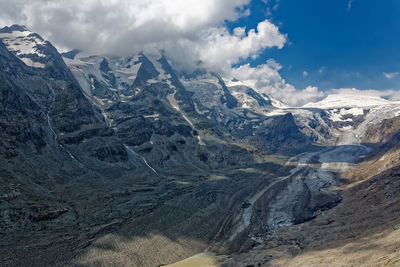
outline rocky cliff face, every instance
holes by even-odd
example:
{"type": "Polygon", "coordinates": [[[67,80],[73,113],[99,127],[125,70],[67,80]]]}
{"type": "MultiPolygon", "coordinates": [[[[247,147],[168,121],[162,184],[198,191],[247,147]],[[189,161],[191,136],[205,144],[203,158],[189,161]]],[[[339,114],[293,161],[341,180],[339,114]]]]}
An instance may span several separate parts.
{"type": "Polygon", "coordinates": [[[400,128],[400,116],[398,116],[393,118],[384,120],[379,124],[373,125],[369,127],[363,139],[363,142],[368,143],[381,143],[381,144],[386,142],[399,132],[400,128]]]}
{"type": "Polygon", "coordinates": [[[275,153],[279,151],[283,151],[296,150],[306,147],[311,144],[309,138],[302,133],[297,126],[291,113],[287,113],[287,114],[279,116],[275,116],[267,119],[258,128],[255,132],[254,137],[249,137],[250,142],[253,142],[259,149],[267,151],[267,153],[275,153]]]}
{"type": "Polygon", "coordinates": [[[373,147],[375,149],[362,160],[360,164],[362,167],[358,169],[348,172],[347,176],[350,180],[357,181],[357,180],[370,178],[392,168],[399,166],[400,162],[400,131],[398,125],[399,117],[394,117],[394,118],[382,120],[382,123],[370,126],[367,131],[363,141],[373,147]]]}
{"type": "Polygon", "coordinates": [[[77,214],[73,206],[83,200],[72,196],[85,194],[93,189],[89,184],[96,180],[96,186],[103,189],[98,191],[98,196],[88,200],[88,205],[96,203],[107,191],[121,185],[114,185],[109,188],[104,187],[117,176],[140,172],[136,179],[142,176],[151,176],[151,172],[140,157],[128,154],[122,142],[103,120],[99,109],[92,105],[83,94],[81,89],[55,48],[36,34],[31,33],[25,28],[13,26],[0,31],[0,88],[1,92],[0,105],[2,111],[0,115],[1,139],[0,144],[1,194],[4,198],[1,204],[1,232],[9,234],[42,229],[43,225],[37,222],[44,222],[46,227],[59,229],[76,224],[77,214]]]}
{"type": "Polygon", "coordinates": [[[226,144],[221,145],[213,141],[207,140],[203,133],[208,130],[213,134],[213,125],[197,114],[190,94],[179,80],[172,68],[163,56],[159,59],[149,58],[144,55],[139,55],[131,58],[82,57],[78,59],[66,60],[83,89],[87,98],[95,105],[101,109],[105,120],[125,144],[145,158],[148,163],[156,169],[169,172],[194,170],[239,165],[247,160],[251,160],[249,153],[237,146],[226,144]],[[203,129],[201,125],[211,124],[208,128],[203,129]]]}
{"type": "MultiPolygon", "coordinates": [[[[279,140],[260,132],[261,127],[272,129],[275,125],[267,125],[269,120],[265,113],[275,109],[269,98],[261,95],[250,88],[234,87],[227,87],[222,78],[215,74],[205,74],[181,81],[165,57],[158,57],[142,55],[125,58],[100,57],[96,56],[88,57],[78,53],[73,59],[64,58],[89,99],[102,110],[104,117],[120,139],[146,159],[156,169],[171,171],[178,168],[207,169],[222,166],[227,167],[241,164],[251,158],[246,151],[237,146],[227,144],[243,143],[254,149],[272,152],[279,151],[300,149],[309,145],[308,138],[299,131],[293,119],[285,120],[275,129],[274,137],[279,137],[279,140]]],[[[278,116],[275,123],[283,118],[278,116]]]]}

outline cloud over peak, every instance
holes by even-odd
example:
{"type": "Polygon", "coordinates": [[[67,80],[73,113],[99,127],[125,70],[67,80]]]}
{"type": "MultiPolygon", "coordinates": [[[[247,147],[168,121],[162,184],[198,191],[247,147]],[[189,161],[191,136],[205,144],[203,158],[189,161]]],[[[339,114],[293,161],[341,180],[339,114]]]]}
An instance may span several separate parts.
{"type": "Polygon", "coordinates": [[[176,0],[172,1],[156,0],[89,0],[85,1],[75,0],[39,0],[35,1],[23,0],[3,0],[0,4],[0,25],[20,24],[27,25],[30,29],[43,35],[61,49],[70,49],[75,48],[95,54],[126,55],[142,52],[154,53],[161,50],[165,51],[172,59],[180,63],[185,63],[183,67],[187,68],[200,61],[207,67],[216,70],[220,70],[250,56],[255,56],[266,48],[276,46],[281,48],[286,41],[285,35],[281,34],[276,26],[266,20],[259,23],[256,29],[236,28],[231,34],[225,25],[225,21],[234,21],[243,16],[248,16],[250,11],[246,8],[251,0],[176,0]]]}
{"type": "Polygon", "coordinates": [[[238,27],[230,30],[226,25],[226,21],[235,21],[241,17],[250,15],[248,5],[252,0],[175,0],[171,1],[159,0],[53,0],[0,0],[0,27],[16,23],[27,26],[32,30],[39,33],[63,50],[75,48],[93,54],[114,55],[125,56],[142,52],[146,54],[159,54],[162,50],[171,60],[175,68],[189,72],[199,67],[219,73],[224,76],[236,78],[250,85],[255,89],[281,99],[292,106],[307,102],[322,96],[316,87],[310,86],[303,90],[298,90],[282,78],[278,71],[283,67],[273,60],[269,60],[264,64],[252,67],[248,64],[240,64],[249,57],[255,58],[266,49],[272,47],[283,48],[287,40],[286,34],[281,33],[278,27],[267,19],[258,22],[255,28],[238,27]]]}
{"type": "Polygon", "coordinates": [[[264,64],[259,65],[256,67],[252,67],[248,64],[243,65],[232,69],[231,77],[239,80],[244,84],[255,89],[260,93],[263,93],[278,99],[291,106],[301,106],[304,104],[319,100],[326,95],[314,86],[308,86],[302,90],[298,90],[292,85],[286,82],[278,72],[282,69],[281,65],[272,59],[270,59],[264,64]]]}

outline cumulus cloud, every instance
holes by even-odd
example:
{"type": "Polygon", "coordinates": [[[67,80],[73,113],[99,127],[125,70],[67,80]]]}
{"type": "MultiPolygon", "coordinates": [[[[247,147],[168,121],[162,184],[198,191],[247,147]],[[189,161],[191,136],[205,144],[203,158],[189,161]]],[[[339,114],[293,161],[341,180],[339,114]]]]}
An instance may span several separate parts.
{"type": "Polygon", "coordinates": [[[281,70],[282,66],[275,61],[271,59],[265,63],[256,67],[252,67],[248,64],[243,65],[236,68],[233,68],[230,74],[232,78],[236,78],[246,85],[253,88],[259,92],[276,98],[291,106],[301,106],[307,103],[317,101],[324,97],[325,93],[320,91],[317,87],[309,86],[302,90],[298,90],[292,85],[288,83],[280,76],[279,71],[281,70]]]}
{"type": "Polygon", "coordinates": [[[375,90],[371,89],[365,90],[360,90],[353,88],[344,88],[327,90],[321,91],[318,87],[310,85],[303,89],[297,89],[292,85],[284,80],[279,73],[282,68],[282,66],[275,61],[271,59],[264,64],[253,67],[248,64],[243,65],[232,69],[229,76],[231,79],[235,78],[241,81],[243,84],[255,89],[259,92],[273,97],[282,101],[289,106],[302,106],[305,104],[319,101],[331,94],[360,95],[365,95],[378,96],[390,100],[396,101],[400,100],[400,96],[397,90],[392,89],[388,90],[375,90]]]}
{"type": "Polygon", "coordinates": [[[203,38],[200,38],[200,43],[197,47],[199,59],[204,62],[210,67],[218,67],[218,69],[230,68],[231,65],[237,63],[242,59],[244,59],[250,56],[255,57],[266,48],[273,47],[282,48],[286,41],[286,37],[280,33],[278,28],[273,24],[266,20],[259,23],[256,30],[252,29],[245,35],[244,28],[235,28],[232,36],[225,28],[216,28],[208,30],[203,33],[203,38]]]}
{"type": "Polygon", "coordinates": [[[172,1],[158,0],[55,0],[0,0],[0,24],[7,25],[14,23],[25,25],[32,30],[39,33],[49,40],[59,48],[66,49],[76,48],[95,54],[127,55],[142,52],[153,53],[162,50],[170,56],[172,60],[179,63],[185,68],[193,67],[195,63],[201,62],[204,66],[215,71],[225,69],[241,60],[251,56],[255,57],[264,49],[275,46],[281,49],[286,41],[286,36],[280,33],[278,27],[266,20],[259,23],[256,29],[235,28],[232,34],[223,24],[227,21],[236,21],[239,17],[250,15],[249,10],[245,7],[251,0],[176,0],[172,1]]]}
{"type": "Polygon", "coordinates": [[[307,71],[303,71],[302,75],[304,76],[302,77],[307,77],[308,76],[308,72],[307,71]]]}
{"type": "Polygon", "coordinates": [[[388,79],[392,79],[396,77],[399,73],[400,72],[393,72],[389,73],[383,72],[383,75],[388,79]]]}

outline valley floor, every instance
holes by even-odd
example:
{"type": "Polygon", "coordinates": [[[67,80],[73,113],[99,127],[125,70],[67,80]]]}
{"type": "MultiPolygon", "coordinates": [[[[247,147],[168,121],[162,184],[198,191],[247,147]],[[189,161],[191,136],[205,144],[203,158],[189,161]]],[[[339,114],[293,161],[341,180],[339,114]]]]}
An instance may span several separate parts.
{"type": "MultiPolygon", "coordinates": [[[[152,211],[139,217],[97,226],[86,232],[73,236],[59,233],[56,238],[42,235],[14,248],[2,248],[8,260],[3,263],[7,266],[156,266],[178,262],[172,266],[400,266],[400,167],[395,167],[366,179],[360,179],[361,170],[351,170],[347,182],[338,176],[331,176],[332,170],[348,170],[356,166],[346,154],[356,157],[369,151],[360,146],[320,148],[294,157],[269,156],[264,164],[242,169],[213,173],[196,182],[186,178],[175,178],[173,182],[183,185],[181,194],[172,195],[152,211]],[[285,221],[293,215],[285,209],[292,200],[286,194],[296,194],[301,180],[312,184],[322,178],[341,182],[336,184],[331,180],[330,187],[335,187],[343,199],[336,207],[322,211],[313,219],[300,223],[285,221]],[[289,202],[271,202],[271,206],[266,205],[276,191],[289,202]],[[259,227],[260,221],[263,226],[279,223],[279,227],[264,231],[259,227]],[[256,212],[261,205],[270,213],[262,215],[256,212]],[[341,160],[334,157],[347,158],[347,164],[337,164],[341,160]],[[277,217],[279,221],[271,221],[268,216],[277,217]],[[14,257],[23,252],[24,258],[14,257]],[[282,210],[276,210],[276,206],[282,206],[282,210]]],[[[295,198],[296,202],[302,202],[302,199],[295,198]]]]}
{"type": "Polygon", "coordinates": [[[337,207],[325,212],[313,220],[303,224],[282,228],[278,231],[264,238],[259,246],[246,253],[234,255],[233,257],[237,266],[244,266],[254,264],[254,266],[400,266],[400,168],[396,167],[365,181],[355,183],[341,188],[343,192],[343,201],[337,207]]]}
{"type": "MultiPolygon", "coordinates": [[[[239,209],[244,198],[261,185],[269,183],[276,174],[287,172],[288,168],[284,168],[280,165],[271,161],[280,162],[281,158],[273,158],[270,162],[240,169],[228,169],[206,174],[186,175],[171,177],[161,183],[162,190],[154,189],[149,192],[151,199],[147,197],[138,202],[142,211],[135,216],[123,218],[106,223],[87,227],[77,226],[75,230],[58,231],[54,232],[44,229],[36,233],[23,233],[14,236],[14,242],[0,243],[1,265],[8,266],[156,266],[175,262],[206,250],[214,238],[224,218],[234,210],[239,209]]],[[[114,201],[111,194],[110,205],[122,205],[114,201]]]]}
{"type": "MultiPolygon", "coordinates": [[[[342,202],[332,209],[323,211],[314,219],[299,224],[283,226],[272,231],[260,232],[256,235],[250,247],[243,247],[233,253],[222,263],[211,254],[200,254],[171,266],[192,266],[199,259],[206,259],[208,266],[400,266],[400,167],[389,168],[385,171],[381,171],[377,168],[366,175],[364,170],[372,167],[370,162],[357,165],[353,164],[351,158],[345,157],[351,161],[345,164],[336,164],[337,160],[330,159],[331,163],[324,166],[340,172],[349,178],[338,187],[342,197],[342,202]]],[[[354,152],[364,149],[355,145],[354,147],[336,148],[302,154],[295,168],[291,170],[291,175],[279,179],[288,179],[292,176],[298,175],[300,170],[311,167],[315,162],[310,161],[313,156],[319,155],[319,160],[328,158],[323,154],[328,154],[343,158],[345,154],[340,152],[346,151],[356,157],[360,155],[354,152]]],[[[259,188],[264,195],[269,188],[259,188]]],[[[250,201],[252,206],[257,199],[250,201]]],[[[260,198],[260,194],[256,193],[254,195],[260,198]]],[[[324,168],[319,164],[319,170],[324,168]]],[[[293,162],[293,158],[287,162],[293,162]]],[[[304,175],[304,170],[300,175],[304,175]]]]}

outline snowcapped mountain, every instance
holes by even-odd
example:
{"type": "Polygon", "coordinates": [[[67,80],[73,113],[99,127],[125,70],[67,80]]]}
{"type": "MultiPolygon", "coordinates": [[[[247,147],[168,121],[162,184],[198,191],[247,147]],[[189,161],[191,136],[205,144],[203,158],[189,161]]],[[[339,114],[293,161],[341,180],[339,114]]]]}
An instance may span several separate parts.
{"type": "MultiPolygon", "coordinates": [[[[206,123],[202,115],[197,113],[192,95],[180,81],[166,58],[142,54],[126,57],[90,56],[79,53],[72,57],[63,58],[80,84],[87,99],[100,109],[106,122],[132,151],[137,151],[155,169],[172,172],[178,172],[177,168],[188,170],[190,168],[208,168],[216,163],[213,159],[218,156],[223,160],[218,164],[235,164],[239,162],[239,155],[246,157],[242,152],[233,146],[230,148],[238,153],[237,157],[228,150],[224,151],[217,145],[211,149],[207,145],[213,143],[207,136],[216,132],[213,125],[206,126],[210,133],[206,134],[204,126],[206,123]]],[[[218,137],[224,139],[228,137],[218,137]]]]}
{"type": "MultiPolygon", "coordinates": [[[[205,133],[210,131],[203,128],[204,123],[209,124],[214,134],[221,129],[230,133],[230,138],[238,138],[247,143],[253,143],[252,139],[261,128],[265,127],[269,117],[284,116],[291,112],[294,122],[302,133],[315,142],[324,143],[334,141],[341,132],[355,129],[366,117],[372,111],[378,108],[385,114],[384,107],[393,106],[396,113],[397,104],[376,96],[370,96],[350,94],[331,95],[319,102],[307,104],[300,108],[289,108],[279,101],[255,90],[235,79],[227,80],[217,74],[204,72],[189,78],[179,78],[166,58],[140,54],[127,57],[98,56],[75,50],[63,54],[62,58],[50,43],[24,27],[14,25],[0,30],[0,38],[8,50],[20,59],[29,67],[45,71],[50,76],[71,80],[69,69],[90,103],[99,109],[106,124],[114,129],[121,136],[132,136],[124,141],[130,144],[142,145],[154,143],[148,129],[139,135],[129,127],[119,127],[122,114],[120,106],[131,111],[132,103],[150,105],[143,97],[151,96],[159,100],[170,109],[189,127],[196,132],[196,144],[205,144],[205,133]]],[[[163,119],[160,113],[149,109],[135,114],[148,125],[168,120],[167,116],[163,119]]],[[[381,117],[388,118],[389,114],[381,117]]]]}
{"type": "Polygon", "coordinates": [[[364,108],[378,106],[398,104],[400,103],[392,102],[383,98],[378,96],[368,95],[353,94],[347,93],[342,94],[337,94],[329,95],[325,98],[319,102],[313,103],[308,103],[302,107],[311,107],[323,109],[341,108],[345,107],[346,108],[364,108]]]}
{"type": "MultiPolygon", "coordinates": [[[[72,53],[74,57],[64,57],[65,61],[82,87],[86,95],[103,110],[104,117],[112,124],[112,116],[109,108],[119,103],[126,103],[137,97],[144,90],[162,86],[163,90],[157,92],[157,97],[162,99],[171,107],[178,112],[188,125],[196,130],[201,143],[208,139],[204,137],[204,128],[195,126],[199,124],[210,123],[216,127],[228,132],[234,138],[239,138],[242,142],[255,144],[252,140],[259,130],[264,128],[269,118],[277,116],[285,116],[291,112],[294,123],[304,135],[314,142],[322,144],[331,144],[337,142],[342,133],[355,130],[366,119],[378,122],[382,119],[392,117],[384,109],[396,111],[398,106],[396,102],[392,102],[377,96],[346,94],[330,95],[320,102],[307,104],[299,108],[289,108],[279,101],[268,96],[260,93],[236,80],[227,80],[214,73],[201,72],[189,78],[179,78],[165,57],[158,57],[140,54],[129,57],[117,57],[89,56],[82,53],[72,53]],[[381,112],[374,112],[377,108],[381,112]]],[[[159,114],[148,113],[143,116],[158,118],[159,114]]],[[[360,131],[356,136],[363,136],[360,131]]],[[[145,143],[152,140],[146,139],[145,143]]]]}
{"type": "MultiPolygon", "coordinates": [[[[243,99],[243,101],[248,101],[252,102],[257,101],[260,105],[260,99],[264,98],[268,104],[268,105],[272,105],[273,107],[280,108],[287,108],[288,106],[279,100],[271,97],[263,92],[258,92],[250,85],[242,82],[240,81],[235,78],[233,79],[224,79],[224,81],[228,88],[230,88],[235,91],[238,96],[239,99],[243,99]],[[240,96],[237,94],[241,94],[240,96]]],[[[255,106],[250,104],[250,106],[254,108],[255,106]]],[[[249,106],[245,104],[243,105],[246,105],[242,107],[244,107],[249,106]]],[[[261,104],[261,106],[266,106],[264,105],[261,104]]]]}
{"type": "Polygon", "coordinates": [[[338,138],[335,142],[343,143],[360,143],[367,130],[371,125],[378,124],[384,120],[392,118],[400,115],[400,102],[396,101],[390,101],[378,96],[370,95],[366,94],[362,95],[354,93],[346,93],[344,94],[336,94],[327,96],[326,98],[316,103],[310,103],[303,106],[303,109],[316,110],[320,110],[320,113],[323,114],[323,119],[328,127],[327,129],[331,132],[328,136],[338,138]]]}
{"type": "Polygon", "coordinates": [[[12,52],[26,64],[26,65],[37,68],[44,68],[45,66],[43,63],[44,59],[46,56],[43,52],[46,48],[47,42],[43,40],[40,36],[30,31],[26,27],[22,27],[17,25],[14,25],[10,27],[6,27],[0,30],[0,38],[6,46],[8,50],[12,52]]]}
{"type": "MultiPolygon", "coordinates": [[[[121,94],[116,94],[116,98],[120,96],[121,100],[126,100],[126,97],[122,91],[129,90],[136,78],[138,70],[142,64],[141,58],[139,55],[131,58],[108,58],[93,56],[87,56],[80,54],[76,54],[73,59],[64,56],[64,60],[69,67],[80,84],[82,88],[87,95],[91,96],[91,89],[93,89],[95,80],[106,84],[110,86],[110,90],[116,92],[121,90],[121,94]],[[108,77],[102,74],[106,74],[108,73],[112,73],[113,77],[108,77]]],[[[132,92],[133,95],[138,92],[132,92]]]]}
{"type": "MultiPolygon", "coordinates": [[[[132,87],[143,60],[146,60],[146,65],[150,62],[158,73],[153,76],[150,75],[145,82],[151,83],[164,82],[173,87],[172,83],[173,78],[169,72],[172,68],[168,62],[168,71],[164,70],[159,58],[147,55],[135,55],[131,57],[113,57],[89,56],[79,52],[72,57],[65,54],[64,60],[70,68],[86,93],[90,95],[90,89],[93,85],[91,83],[93,76],[97,80],[108,84],[113,90],[124,91],[128,88],[132,87]],[[111,73],[115,78],[115,84],[112,84],[114,81],[106,81],[107,77],[102,76],[102,74],[111,73]]],[[[196,94],[202,94],[202,97],[208,97],[207,105],[217,106],[226,103],[228,108],[237,107],[251,109],[259,109],[271,107],[284,107],[283,103],[266,95],[261,95],[251,88],[235,83],[227,87],[224,80],[215,74],[208,73],[189,79],[182,79],[182,83],[189,88],[201,88],[192,92],[196,94]],[[217,89],[215,90],[205,90],[203,93],[197,92],[205,87],[217,89]],[[213,91],[217,91],[218,96],[212,95],[213,91]],[[234,97],[230,96],[234,93],[234,97]],[[209,93],[209,96],[204,95],[209,93]]],[[[122,101],[125,95],[120,94],[122,101]]],[[[176,81],[177,79],[176,74],[173,74],[176,81]]],[[[166,62],[166,59],[162,59],[166,62]]]]}
{"type": "Polygon", "coordinates": [[[58,65],[64,64],[58,52],[51,43],[43,39],[39,34],[32,32],[24,26],[14,25],[13,26],[0,29],[0,39],[9,51],[16,56],[28,66],[34,68],[42,69],[46,68],[48,70],[58,65]]]}
{"type": "MultiPolygon", "coordinates": [[[[127,134],[118,124],[120,110],[119,106],[141,105],[145,102],[147,110],[134,114],[149,125],[160,124],[170,121],[165,114],[156,111],[146,102],[152,97],[157,98],[161,103],[180,117],[188,127],[195,131],[198,144],[204,145],[217,136],[223,139],[237,138],[241,141],[256,147],[265,146],[273,150],[288,148],[283,143],[279,144],[273,140],[269,140],[276,145],[266,145],[264,141],[260,142],[254,140],[261,140],[257,136],[258,131],[270,126],[266,119],[271,116],[285,116],[288,112],[280,112],[276,106],[284,106],[279,101],[258,93],[254,89],[241,85],[227,86],[224,79],[214,73],[204,73],[188,78],[179,78],[169,62],[164,56],[158,57],[143,54],[126,57],[89,56],[82,53],[63,58],[84,90],[86,96],[102,110],[104,116],[111,126],[122,136],[132,136],[125,142],[136,145],[152,147],[156,140],[154,135],[148,132],[145,139],[131,140],[140,138],[131,128],[127,134]]],[[[283,136],[287,136],[295,124],[291,116],[292,124],[287,126],[286,133],[284,128],[279,128],[283,136]]],[[[298,142],[295,146],[308,144],[308,142],[298,142]]],[[[151,152],[147,157],[158,159],[151,152]]]]}

